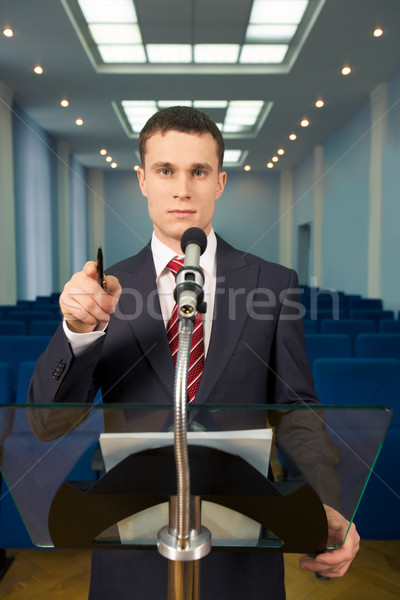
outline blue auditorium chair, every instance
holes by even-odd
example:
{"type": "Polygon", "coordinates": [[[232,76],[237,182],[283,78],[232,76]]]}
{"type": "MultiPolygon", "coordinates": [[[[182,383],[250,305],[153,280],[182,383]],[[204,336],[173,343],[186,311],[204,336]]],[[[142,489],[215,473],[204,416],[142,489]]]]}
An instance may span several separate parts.
{"type": "Polygon", "coordinates": [[[41,304],[51,304],[53,300],[51,295],[38,295],[40,296],[36,296],[36,298],[35,302],[41,304]]]}
{"type": "Polygon", "coordinates": [[[12,393],[11,372],[11,368],[8,362],[0,362],[0,404],[7,404],[13,401],[12,393]]]}
{"type": "Polygon", "coordinates": [[[34,310],[36,310],[42,312],[50,312],[53,320],[58,318],[59,320],[61,317],[61,312],[58,304],[52,304],[48,303],[50,304],[36,304],[34,310]]]}
{"type": "Polygon", "coordinates": [[[0,321],[0,336],[5,335],[19,335],[19,336],[27,334],[27,328],[25,322],[17,320],[8,320],[8,319],[4,321],[0,321]]]}
{"type": "Polygon", "coordinates": [[[362,298],[363,297],[359,294],[345,294],[345,298],[346,310],[349,311],[350,306],[353,300],[358,300],[362,298]]]}
{"type": "Polygon", "coordinates": [[[17,305],[18,309],[25,310],[29,310],[33,308],[34,302],[33,300],[17,300],[16,307],[17,305]]]}
{"type": "Polygon", "coordinates": [[[303,319],[303,325],[305,334],[315,334],[319,332],[319,324],[317,320],[312,321],[312,320],[307,319],[303,319]]]}
{"type": "MultiPolygon", "coordinates": [[[[322,358],[314,361],[313,366],[313,371],[315,390],[321,402],[325,404],[342,404],[346,405],[357,404],[367,405],[380,404],[389,405],[390,398],[394,402],[395,390],[398,398],[398,407],[400,409],[400,361],[395,359],[357,358],[322,358]],[[399,387],[396,392],[397,384],[399,387]]],[[[391,405],[394,409],[398,408],[391,405]]]]}
{"type": "Polygon", "coordinates": [[[347,358],[352,356],[351,343],[350,335],[340,334],[306,334],[305,336],[307,356],[311,365],[317,358],[336,358],[340,357],[347,358]]]}
{"type": "Polygon", "coordinates": [[[16,320],[23,321],[28,328],[31,321],[48,320],[54,320],[54,313],[50,310],[45,311],[29,310],[28,311],[22,310],[15,311],[9,311],[7,314],[7,320],[16,320]]]}
{"type": "Polygon", "coordinates": [[[60,324],[60,320],[53,320],[51,321],[32,321],[29,326],[28,331],[28,335],[39,335],[52,336],[60,324]]]}
{"type": "Polygon", "coordinates": [[[352,344],[352,351],[354,354],[356,336],[361,333],[376,333],[376,322],[372,320],[350,319],[343,319],[339,320],[322,320],[320,327],[320,332],[324,334],[345,334],[350,336],[352,344]]]}
{"type": "Polygon", "coordinates": [[[382,299],[377,298],[371,299],[373,298],[361,298],[357,299],[353,299],[349,301],[349,310],[383,310],[383,303],[382,299]]]}
{"type": "Polygon", "coordinates": [[[374,334],[361,334],[357,337],[355,347],[355,356],[362,358],[392,358],[400,360],[400,334],[385,334],[378,333],[374,334]]]}
{"type": "Polygon", "coordinates": [[[43,353],[50,339],[50,336],[28,336],[0,336],[0,362],[6,362],[10,364],[12,376],[13,389],[16,390],[19,366],[22,362],[31,361],[36,361],[39,356],[43,353]]]}
{"type": "Polygon", "coordinates": [[[379,326],[378,333],[400,333],[400,320],[390,319],[392,320],[386,319],[388,320],[383,320],[379,321],[379,326]]]}
{"type": "Polygon", "coordinates": [[[400,535],[399,503],[400,491],[400,471],[398,467],[400,460],[400,361],[392,359],[365,359],[353,358],[348,360],[342,359],[323,359],[314,361],[313,370],[316,393],[324,404],[387,406],[393,409],[393,419],[355,516],[355,522],[362,539],[398,539],[400,535]]]}
{"type": "Polygon", "coordinates": [[[8,305],[0,305],[0,310],[4,319],[8,318],[8,316],[9,312],[14,311],[20,311],[25,312],[27,309],[26,310],[24,306],[19,306],[16,304],[12,304],[8,305]]]}
{"type": "Polygon", "coordinates": [[[377,328],[379,325],[379,321],[384,320],[393,319],[394,315],[393,311],[387,310],[350,310],[348,316],[349,319],[353,319],[374,320],[377,324],[377,328]]]}

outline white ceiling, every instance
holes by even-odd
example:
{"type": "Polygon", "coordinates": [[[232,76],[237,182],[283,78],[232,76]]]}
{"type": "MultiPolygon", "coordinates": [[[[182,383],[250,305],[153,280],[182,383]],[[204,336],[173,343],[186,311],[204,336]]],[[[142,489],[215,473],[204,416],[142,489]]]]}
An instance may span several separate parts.
{"type": "MultiPolygon", "coordinates": [[[[0,79],[13,90],[15,101],[47,131],[58,139],[69,143],[72,151],[83,164],[91,167],[110,168],[98,151],[105,146],[120,168],[130,169],[137,161],[137,140],[129,136],[114,107],[125,100],[263,100],[269,107],[267,117],[253,136],[227,137],[226,147],[248,151],[246,161],[256,170],[267,170],[266,165],[281,147],[286,150],[273,169],[292,168],[336,130],[366,101],[371,90],[400,71],[400,0],[311,0],[321,10],[296,49],[289,54],[290,61],[281,67],[234,65],[224,68],[219,65],[186,65],[185,69],[167,65],[142,65],[138,68],[97,68],[88,54],[61,0],[0,0],[0,28],[11,26],[16,34],[11,39],[0,35],[0,79]],[[339,71],[344,64],[352,66],[352,73],[344,78],[339,71]],[[383,37],[374,38],[372,32],[377,25],[384,29],[383,37]],[[322,110],[315,108],[314,103],[320,96],[327,102],[322,110]],[[32,68],[39,63],[45,68],[42,76],[35,75],[32,68]],[[299,124],[303,117],[308,117],[311,125],[304,130],[299,124]],[[61,108],[59,102],[64,96],[70,100],[69,108],[61,108]],[[294,130],[299,138],[291,143],[287,137],[294,130]],[[78,128],[74,122],[77,117],[84,119],[84,125],[78,128]]],[[[253,0],[134,0],[143,40],[171,43],[222,43],[243,38],[253,0]]],[[[210,115],[218,121],[218,111],[209,110],[210,115]]]]}

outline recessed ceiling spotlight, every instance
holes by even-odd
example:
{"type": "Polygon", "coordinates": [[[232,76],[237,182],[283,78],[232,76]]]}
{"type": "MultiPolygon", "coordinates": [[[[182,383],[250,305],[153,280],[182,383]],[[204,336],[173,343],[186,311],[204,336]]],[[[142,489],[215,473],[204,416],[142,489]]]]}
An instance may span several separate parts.
{"type": "Polygon", "coordinates": [[[107,154],[107,150],[104,148],[103,148],[99,151],[100,155],[105,156],[107,154]]]}
{"type": "Polygon", "coordinates": [[[293,141],[297,139],[297,135],[295,133],[291,133],[289,136],[289,138],[292,142],[293,141]]]}
{"type": "Polygon", "coordinates": [[[3,33],[4,36],[9,38],[13,37],[14,33],[12,29],[9,27],[5,27],[7,28],[4,28],[2,33],[3,33]]]}
{"type": "Polygon", "coordinates": [[[107,156],[105,160],[107,161],[105,162],[112,162],[112,157],[111,156],[107,156]]]}
{"type": "Polygon", "coordinates": [[[322,108],[325,104],[325,102],[321,99],[319,99],[315,102],[315,106],[318,108],[322,108]]]}
{"type": "Polygon", "coordinates": [[[304,127],[308,127],[310,123],[308,119],[304,118],[300,123],[301,127],[306,128],[304,127]]]}
{"type": "Polygon", "coordinates": [[[277,150],[277,154],[282,156],[283,155],[285,154],[285,150],[282,148],[281,148],[277,150]]]}
{"type": "Polygon", "coordinates": [[[247,164],[247,165],[244,166],[244,170],[246,171],[250,171],[251,170],[251,166],[247,164]]]}
{"type": "Polygon", "coordinates": [[[44,70],[42,66],[40,65],[36,65],[33,70],[36,74],[41,75],[39,74],[43,74],[44,70]]]}
{"type": "Polygon", "coordinates": [[[344,66],[341,71],[342,75],[347,76],[345,75],[349,75],[351,72],[351,68],[348,66],[344,66]]]}
{"type": "Polygon", "coordinates": [[[82,118],[78,118],[75,120],[75,124],[78,126],[82,126],[84,122],[82,118]]]}
{"type": "Polygon", "coordinates": [[[118,167],[116,166],[118,166],[116,162],[112,162],[110,166],[114,169],[118,167]]]}
{"type": "Polygon", "coordinates": [[[374,37],[379,37],[383,35],[383,30],[380,28],[376,28],[373,33],[374,37]]]}
{"type": "Polygon", "coordinates": [[[272,162],[268,162],[266,166],[270,169],[273,168],[274,164],[272,162]]]}
{"type": "Polygon", "coordinates": [[[65,98],[60,101],[60,105],[63,107],[68,107],[69,105],[69,101],[65,98]]]}
{"type": "Polygon", "coordinates": [[[279,161],[279,160],[278,156],[273,156],[271,160],[275,163],[279,161]]]}

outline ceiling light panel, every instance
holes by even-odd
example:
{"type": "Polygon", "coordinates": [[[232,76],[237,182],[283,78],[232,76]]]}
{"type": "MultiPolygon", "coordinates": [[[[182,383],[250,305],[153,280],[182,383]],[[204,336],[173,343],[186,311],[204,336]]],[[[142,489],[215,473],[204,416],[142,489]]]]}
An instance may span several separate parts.
{"type": "Polygon", "coordinates": [[[228,100],[196,100],[192,103],[194,107],[199,109],[206,108],[210,109],[211,108],[226,108],[228,104],[228,100]]]}
{"type": "Polygon", "coordinates": [[[254,0],[254,1],[249,21],[252,24],[293,24],[297,25],[300,23],[308,4],[308,0],[254,0]]]}
{"type": "Polygon", "coordinates": [[[189,44],[147,44],[146,47],[147,56],[150,63],[192,63],[192,46],[189,44]]]}
{"type": "Polygon", "coordinates": [[[108,0],[78,0],[78,3],[87,23],[137,23],[137,17],[133,1],[131,0],[114,0],[111,2],[108,0]]]}
{"type": "Polygon", "coordinates": [[[292,39],[297,29],[296,25],[260,24],[249,24],[247,28],[245,38],[246,42],[257,43],[265,43],[269,42],[278,43],[283,43],[288,44],[292,39]]]}
{"type": "Polygon", "coordinates": [[[154,100],[148,101],[131,101],[127,100],[122,102],[122,107],[125,113],[125,115],[131,127],[134,132],[139,132],[147,121],[157,110],[157,105],[154,100]]]}
{"type": "Polygon", "coordinates": [[[118,45],[110,44],[100,44],[98,49],[102,59],[105,63],[145,63],[147,59],[143,46],[140,44],[136,45],[132,44],[130,45],[116,44],[118,45]]]}
{"type": "Polygon", "coordinates": [[[254,63],[258,64],[263,63],[281,63],[283,61],[288,49],[288,45],[284,44],[244,44],[240,56],[240,63],[254,63]]]}
{"type": "Polygon", "coordinates": [[[194,63],[221,63],[228,64],[237,62],[240,50],[240,44],[196,44],[194,47],[194,63]]]}
{"type": "Polygon", "coordinates": [[[193,103],[189,100],[158,100],[157,103],[159,109],[162,109],[174,106],[183,106],[192,107],[193,103]]]}
{"type": "Polygon", "coordinates": [[[247,157],[249,151],[240,149],[226,149],[224,153],[223,167],[238,167],[242,165],[247,157]]]}
{"type": "Polygon", "coordinates": [[[142,42],[140,31],[138,25],[133,23],[131,24],[121,24],[117,23],[111,24],[100,24],[97,23],[93,24],[89,24],[89,29],[96,44],[141,44],[142,42]]]}
{"type": "Polygon", "coordinates": [[[234,134],[241,134],[240,137],[251,136],[255,132],[261,116],[266,106],[264,101],[234,101],[220,100],[216,101],[168,100],[152,100],[146,101],[124,100],[118,109],[118,104],[114,103],[116,109],[120,114],[121,120],[129,123],[131,133],[135,137],[140,131],[146,122],[157,110],[171,106],[181,105],[182,106],[193,106],[208,111],[216,108],[221,110],[223,122],[218,124],[219,127],[224,133],[233,134],[229,137],[234,137],[234,134]]]}

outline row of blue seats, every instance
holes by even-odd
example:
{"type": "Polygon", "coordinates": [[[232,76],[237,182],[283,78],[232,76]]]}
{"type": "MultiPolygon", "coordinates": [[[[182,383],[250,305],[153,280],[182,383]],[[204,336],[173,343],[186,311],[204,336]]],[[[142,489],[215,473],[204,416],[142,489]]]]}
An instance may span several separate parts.
{"type": "Polygon", "coordinates": [[[317,358],[348,358],[352,357],[361,358],[391,358],[400,360],[400,333],[389,334],[373,333],[364,333],[358,334],[353,337],[347,334],[305,334],[307,355],[311,365],[317,358]]]}
{"type": "MultiPolygon", "coordinates": [[[[400,458],[400,361],[391,359],[339,358],[337,359],[317,359],[313,364],[315,390],[323,404],[387,406],[393,409],[393,418],[355,516],[355,522],[362,539],[400,539],[399,503],[400,493],[400,470],[398,466],[400,458]]],[[[366,422],[365,441],[360,431],[360,443],[365,443],[374,428],[381,417],[376,413],[370,415],[375,422],[366,422]]],[[[361,461],[362,457],[356,454],[355,459],[361,461]]]]}
{"type": "Polygon", "coordinates": [[[29,309],[21,307],[16,307],[0,308],[0,321],[7,320],[25,320],[23,319],[32,320],[34,317],[36,320],[43,319],[51,319],[60,316],[61,313],[58,305],[45,305],[41,304],[29,309]]]}
{"type": "Polygon", "coordinates": [[[307,320],[319,321],[326,320],[331,320],[366,319],[378,322],[382,320],[395,320],[395,314],[393,310],[365,309],[352,310],[345,312],[336,310],[331,308],[327,309],[320,309],[306,310],[304,313],[303,318],[307,320]]]}
{"type": "MultiPolygon", "coordinates": [[[[348,318],[351,311],[360,310],[384,310],[382,299],[374,298],[363,298],[358,295],[347,295],[342,292],[328,291],[330,292],[323,292],[305,293],[305,289],[300,289],[300,301],[303,306],[303,312],[310,313],[317,313],[321,311],[328,311],[336,317],[348,318]]],[[[59,294],[52,296],[40,296],[33,300],[19,300],[16,304],[10,305],[0,305],[0,315],[7,316],[9,312],[19,310],[41,310],[58,309],[59,294]]]]}
{"type": "MultiPolygon", "coordinates": [[[[400,359],[400,333],[388,334],[375,333],[345,334],[305,334],[307,354],[311,364],[318,358],[345,358],[354,356],[361,358],[391,358],[400,359]]],[[[38,357],[45,349],[50,339],[51,335],[43,335],[39,336],[33,335],[24,336],[10,335],[2,335],[0,339],[0,362],[10,363],[14,389],[16,385],[18,368],[21,362],[36,361],[38,357]]]]}
{"type": "Polygon", "coordinates": [[[334,333],[338,334],[343,333],[352,336],[362,333],[400,333],[400,320],[390,319],[382,319],[378,320],[370,319],[325,319],[319,320],[303,319],[304,330],[306,334],[325,333],[323,334],[334,333]]]}
{"type": "Polygon", "coordinates": [[[33,336],[52,336],[55,332],[60,323],[60,319],[56,320],[45,320],[21,321],[17,320],[9,321],[0,321],[0,336],[24,336],[28,335],[33,336]]]}

